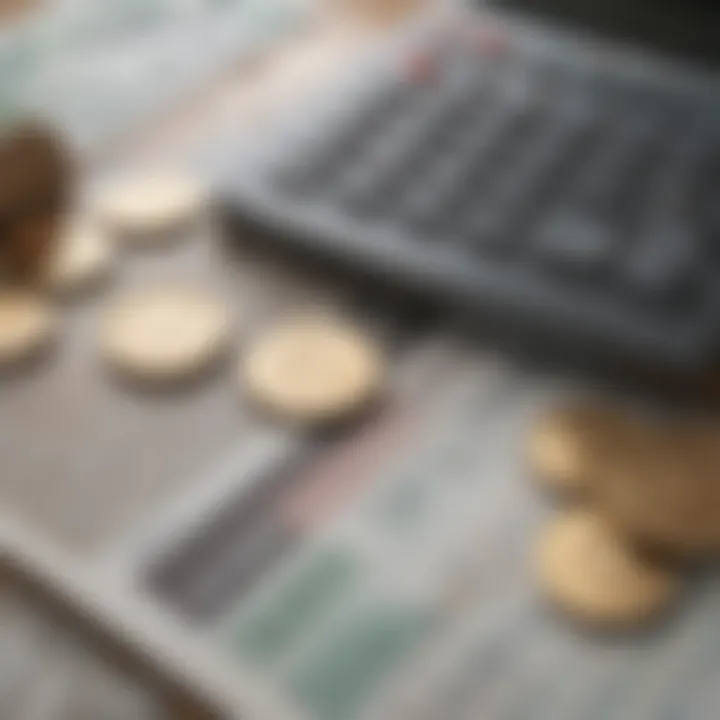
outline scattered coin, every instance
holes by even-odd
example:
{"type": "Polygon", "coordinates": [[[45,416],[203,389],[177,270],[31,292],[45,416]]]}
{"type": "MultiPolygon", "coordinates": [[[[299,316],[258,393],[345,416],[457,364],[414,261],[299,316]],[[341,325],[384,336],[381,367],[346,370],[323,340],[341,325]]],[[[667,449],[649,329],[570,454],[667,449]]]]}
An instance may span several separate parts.
{"type": "Polygon", "coordinates": [[[86,289],[108,276],[112,263],[112,252],[111,243],[101,229],[88,223],[76,222],[67,227],[61,236],[55,249],[49,260],[46,274],[48,283],[51,289],[63,295],[86,289]]]}
{"type": "Polygon", "coordinates": [[[364,408],[379,395],[383,382],[385,362],[381,352],[374,342],[356,329],[326,318],[300,318],[272,330],[256,342],[241,364],[241,381],[251,396],[264,407],[284,418],[302,423],[323,424],[342,419],[364,408]]]}
{"type": "Polygon", "coordinates": [[[621,431],[622,419],[608,409],[593,405],[578,404],[560,408],[540,418],[534,428],[529,441],[528,460],[532,473],[543,486],[555,492],[566,494],[576,494],[587,489],[591,477],[602,472],[603,448],[610,442],[611,436],[621,431]]]}
{"type": "Polygon", "coordinates": [[[159,175],[128,179],[123,182],[109,188],[99,202],[98,215],[104,221],[124,239],[138,243],[165,240],[170,237],[169,232],[196,218],[203,208],[205,196],[200,184],[192,178],[184,175],[159,175]]]}
{"type": "Polygon", "coordinates": [[[198,373],[210,365],[227,346],[230,328],[229,314],[223,304],[210,294],[195,288],[169,286],[151,288],[122,299],[111,311],[102,340],[106,356],[114,365],[138,378],[159,381],[175,381],[185,379],[198,373]]]}
{"type": "Polygon", "coordinates": [[[608,628],[620,628],[640,624],[652,619],[674,599],[680,588],[679,576],[673,570],[645,557],[622,539],[602,516],[591,510],[575,509],[565,511],[553,520],[541,536],[536,551],[536,568],[541,586],[546,595],[560,607],[578,619],[596,626],[608,628]]]}
{"type": "Polygon", "coordinates": [[[5,366],[12,365],[29,359],[42,349],[51,340],[54,329],[54,315],[41,296],[22,290],[6,289],[0,292],[0,365],[5,366]]]}

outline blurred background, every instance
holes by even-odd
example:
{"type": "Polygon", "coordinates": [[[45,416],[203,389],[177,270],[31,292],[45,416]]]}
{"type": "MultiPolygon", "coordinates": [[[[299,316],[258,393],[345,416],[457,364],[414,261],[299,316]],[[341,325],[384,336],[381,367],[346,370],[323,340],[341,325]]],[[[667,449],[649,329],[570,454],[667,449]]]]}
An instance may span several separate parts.
{"type": "MultiPolygon", "coordinates": [[[[720,434],[716,421],[720,146],[720,17],[715,0],[537,0],[0,0],[0,720],[138,720],[232,718],[267,720],[612,720],[715,720],[720,706],[716,557],[720,547],[720,434]],[[246,365],[263,339],[303,314],[330,320],[379,362],[365,406],[327,426],[262,407],[249,386],[246,365]],[[208,293],[227,319],[225,344],[197,375],[166,385],[123,375],[103,345],[110,313],[143,291],[178,286],[208,293]],[[67,259],[72,293],[47,281],[58,256],[67,259]]],[[[284,358],[278,384],[331,387],[354,372],[334,364],[332,332],[328,345],[284,358]]],[[[191,311],[158,330],[139,309],[140,339],[161,350],[194,326],[191,311]]]]}

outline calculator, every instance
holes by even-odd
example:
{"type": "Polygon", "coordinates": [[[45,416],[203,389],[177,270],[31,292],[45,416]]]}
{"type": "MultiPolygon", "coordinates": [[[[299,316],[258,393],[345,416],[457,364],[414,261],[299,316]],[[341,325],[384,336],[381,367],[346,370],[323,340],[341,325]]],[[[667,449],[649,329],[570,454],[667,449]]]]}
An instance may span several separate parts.
{"type": "Polygon", "coordinates": [[[235,153],[220,184],[221,204],[231,227],[242,237],[249,228],[278,243],[344,265],[382,284],[402,288],[470,312],[479,325],[544,346],[573,350],[613,366],[654,366],[695,373],[712,361],[720,322],[718,311],[720,135],[720,85],[717,71],[720,10],[715,3],[623,3],[499,2],[482,3],[418,23],[423,28],[403,31],[364,65],[344,74],[314,103],[302,107],[260,148],[235,153]]]}

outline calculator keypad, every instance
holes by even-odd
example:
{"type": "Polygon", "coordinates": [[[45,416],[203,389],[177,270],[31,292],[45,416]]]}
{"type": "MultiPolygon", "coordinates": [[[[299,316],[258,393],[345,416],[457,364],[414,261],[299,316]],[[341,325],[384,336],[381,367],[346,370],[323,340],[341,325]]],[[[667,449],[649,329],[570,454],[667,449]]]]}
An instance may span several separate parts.
{"type": "MultiPolygon", "coordinates": [[[[526,320],[540,312],[573,334],[599,332],[606,346],[640,343],[644,361],[674,350],[678,335],[688,334],[688,356],[706,355],[717,331],[715,270],[720,256],[720,213],[716,196],[720,172],[720,111],[704,95],[698,97],[605,72],[590,72],[531,51],[508,35],[502,43],[466,32],[448,41],[446,35],[387,64],[369,94],[349,98],[349,118],[322,127],[322,141],[289,149],[291,173],[271,171],[265,178],[274,204],[286,203],[287,212],[332,217],[338,257],[387,269],[392,261],[398,274],[415,275],[418,283],[477,304],[525,306],[526,320]],[[368,250],[374,231],[391,244],[393,261],[368,250]],[[500,288],[501,298],[481,294],[489,287],[500,288]]],[[[305,229],[303,244],[311,247],[313,230],[305,229]]],[[[292,228],[283,227],[283,238],[293,238],[292,228]]],[[[332,239],[317,250],[326,253],[332,239]]]]}

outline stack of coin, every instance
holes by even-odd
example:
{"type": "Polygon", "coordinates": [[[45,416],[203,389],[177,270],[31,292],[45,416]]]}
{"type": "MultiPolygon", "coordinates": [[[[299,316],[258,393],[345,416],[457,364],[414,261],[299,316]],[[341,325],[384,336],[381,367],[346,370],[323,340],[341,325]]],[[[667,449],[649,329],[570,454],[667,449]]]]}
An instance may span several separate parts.
{"type": "Polygon", "coordinates": [[[593,488],[596,505],[618,529],[637,543],[672,555],[683,556],[703,556],[720,554],[720,427],[689,422],[678,422],[636,430],[633,441],[623,453],[613,458],[602,478],[593,488]]]}
{"type": "Polygon", "coordinates": [[[54,334],[55,315],[37,286],[45,272],[53,252],[72,189],[72,171],[70,159],[62,142],[50,131],[31,122],[17,122],[3,128],[0,138],[0,319],[0,369],[7,369],[35,357],[43,348],[47,347],[54,334]]]}
{"type": "Polygon", "coordinates": [[[580,405],[555,410],[539,421],[531,438],[529,455],[534,471],[550,489],[563,491],[563,497],[576,501],[561,510],[541,536],[535,567],[545,595],[572,615],[605,627],[634,625],[660,615],[678,593],[681,559],[720,552],[720,427],[684,421],[660,422],[609,409],[580,405]]]}
{"type": "Polygon", "coordinates": [[[529,441],[528,460],[535,477],[542,486],[556,493],[577,495],[588,491],[595,475],[602,472],[603,461],[607,454],[616,451],[618,446],[625,438],[623,431],[626,424],[622,415],[610,408],[591,403],[581,403],[561,407],[542,416],[535,425],[529,441]]]}
{"type": "MultiPolygon", "coordinates": [[[[103,197],[80,212],[71,207],[73,188],[72,164],[63,143],[50,132],[28,122],[4,129],[0,137],[0,329],[0,370],[35,356],[55,334],[56,313],[52,312],[50,295],[67,297],[77,291],[98,287],[99,281],[108,277],[113,265],[115,242],[129,229],[145,238],[179,236],[184,221],[199,217],[203,209],[201,184],[181,174],[141,175],[113,188],[103,197]],[[117,211],[109,217],[107,207],[117,211]]],[[[222,345],[220,325],[224,329],[225,307],[209,308],[211,303],[195,299],[203,290],[190,288],[180,294],[159,288],[150,302],[147,287],[137,292],[130,319],[124,324],[117,321],[103,336],[122,337],[124,342],[113,345],[115,353],[104,353],[114,361],[143,356],[152,367],[133,368],[160,380],[199,369],[209,363],[222,345]]]]}
{"type": "Polygon", "coordinates": [[[43,271],[70,200],[72,189],[72,168],[70,159],[62,143],[50,131],[26,122],[0,135],[0,265],[4,273],[15,279],[26,280],[36,277],[43,271]]]}

